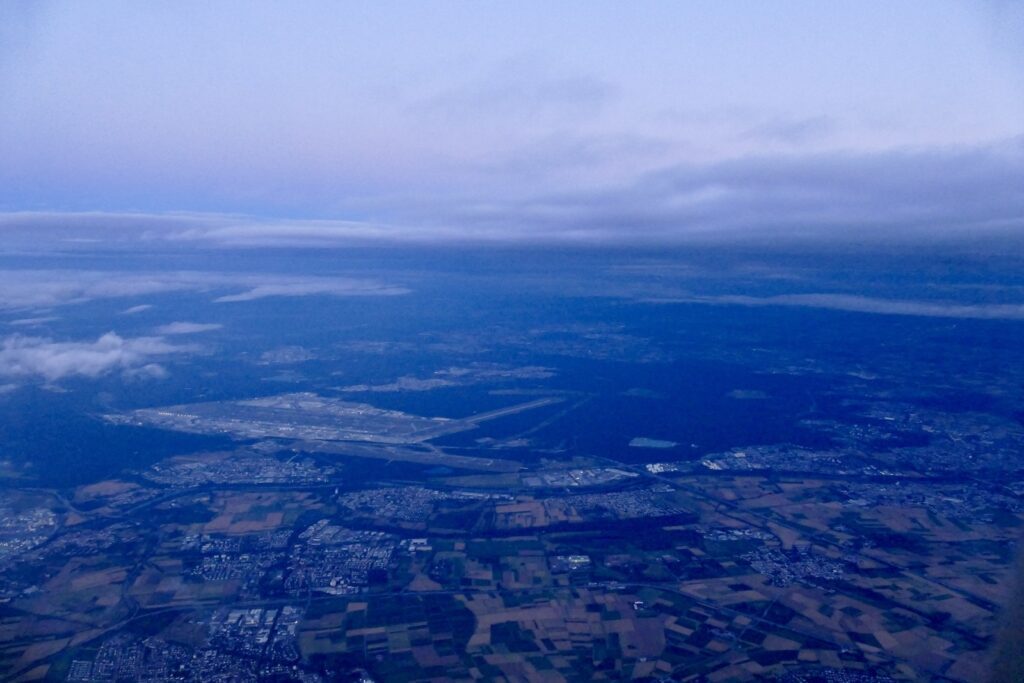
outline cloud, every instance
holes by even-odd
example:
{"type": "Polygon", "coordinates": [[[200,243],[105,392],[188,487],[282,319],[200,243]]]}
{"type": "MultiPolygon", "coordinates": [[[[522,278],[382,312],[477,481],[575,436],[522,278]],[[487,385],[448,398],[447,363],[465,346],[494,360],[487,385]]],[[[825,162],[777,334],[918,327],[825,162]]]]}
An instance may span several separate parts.
{"type": "MultiPolygon", "coordinates": [[[[218,227],[242,226],[227,242],[288,238],[274,221],[270,237],[255,232],[256,222],[229,212],[262,216],[336,217],[335,225],[288,222],[297,239],[304,227],[331,231],[337,241],[369,234],[385,239],[430,238],[552,240],[621,239],[646,231],[648,222],[620,223],[614,233],[581,209],[588,199],[623,199],[655,180],[659,168],[716,171],[731,158],[744,163],[777,152],[886,154],[917,145],[946,153],[952,145],[974,145],[1021,134],[1020,15],[1007,0],[969,9],[961,3],[851,3],[842,10],[822,3],[747,3],[741,12],[727,3],[656,3],[636,13],[610,3],[411,3],[370,3],[356,19],[336,3],[315,2],[301,10],[276,2],[241,14],[220,3],[198,3],[186,14],[111,3],[76,3],[25,11],[29,3],[0,2],[0,207],[116,210],[144,206],[153,216],[98,214],[50,224],[69,251],[97,243],[80,228],[88,221],[105,241],[133,243],[143,222],[161,235],[199,224],[197,236],[213,240],[207,217],[164,211],[187,209],[224,212],[218,227]],[[580,220],[574,225],[551,206],[574,196],[580,220]],[[461,215],[476,217],[477,223],[450,221],[461,215]],[[987,33],[977,15],[989,17],[987,33]]],[[[636,203],[610,218],[650,220],[653,241],[680,237],[690,224],[662,228],[636,203]]],[[[34,234],[19,234],[17,245],[35,249],[34,234]]],[[[12,248],[14,234],[3,230],[5,248],[12,248]]]]}
{"type": "Polygon", "coordinates": [[[120,312],[123,315],[134,315],[147,310],[148,310],[154,307],[149,304],[143,304],[130,307],[120,312]]]}
{"type": "Polygon", "coordinates": [[[212,283],[201,274],[179,273],[163,273],[149,274],[67,270],[7,270],[0,272],[0,309],[45,308],[104,299],[130,297],[151,294],[209,288],[212,283]]]}
{"type": "Polygon", "coordinates": [[[14,326],[25,326],[29,327],[42,325],[49,322],[59,320],[59,318],[55,316],[39,316],[41,317],[36,317],[17,319],[9,321],[8,324],[14,326]]]}
{"type": "Polygon", "coordinates": [[[984,239],[1021,240],[1024,235],[1024,137],[996,146],[954,150],[904,150],[865,154],[781,155],[739,158],[720,163],[675,165],[643,176],[624,186],[540,196],[514,202],[456,206],[447,221],[482,235],[517,235],[523,240],[610,244],[648,244],[801,242],[848,243],[939,242],[976,243],[984,239]]]}
{"type": "Polygon", "coordinates": [[[163,335],[178,335],[199,333],[217,330],[223,328],[223,324],[211,323],[202,323],[178,321],[157,327],[156,329],[157,333],[163,335]]]}
{"type": "Polygon", "coordinates": [[[170,374],[163,366],[156,363],[148,363],[138,367],[129,367],[123,371],[122,376],[128,379],[165,379],[170,374]]]}
{"type": "Polygon", "coordinates": [[[823,138],[836,129],[837,123],[832,117],[821,115],[801,118],[776,118],[751,127],[740,136],[747,139],[796,145],[823,138]]]}
{"type": "Polygon", "coordinates": [[[271,297],[289,297],[313,295],[352,296],[373,296],[406,294],[410,291],[402,287],[388,286],[366,281],[334,279],[330,280],[260,285],[242,293],[218,297],[214,301],[220,303],[249,301],[271,297]]]}
{"type": "Polygon", "coordinates": [[[425,114],[439,116],[446,122],[456,119],[471,125],[478,125],[483,118],[492,127],[495,118],[528,120],[535,125],[537,117],[548,116],[562,117],[569,116],[575,117],[595,113],[615,99],[619,89],[607,81],[583,74],[552,74],[548,68],[531,64],[523,60],[509,60],[492,68],[477,78],[446,89],[411,106],[410,113],[421,116],[425,114]]]}
{"type": "Polygon", "coordinates": [[[801,307],[816,308],[874,314],[972,319],[1024,320],[1024,304],[962,304],[934,301],[884,299],[841,294],[814,293],[810,294],[794,294],[763,297],[741,295],[689,296],[669,298],[649,298],[644,300],[651,303],[698,303],[728,305],[801,307]]]}
{"type": "MultiPolygon", "coordinates": [[[[218,292],[242,290],[236,298],[229,294],[222,297],[224,301],[246,300],[276,295],[330,294],[336,296],[369,295],[390,295],[406,293],[406,289],[370,280],[347,278],[219,273],[184,271],[154,272],[145,273],[73,270],[0,270],[0,310],[37,309],[84,303],[90,301],[177,292],[218,292]]],[[[130,307],[123,313],[132,314],[146,309],[147,305],[130,307]]]]}
{"type": "Polygon", "coordinates": [[[0,376],[11,378],[41,378],[49,382],[76,376],[94,378],[119,370],[127,376],[142,376],[157,377],[165,375],[165,370],[154,361],[171,355],[196,351],[196,346],[171,344],[159,337],[124,338],[110,331],[93,342],[57,342],[47,338],[12,335],[0,341],[0,376]]]}
{"type": "MultiPolygon", "coordinates": [[[[804,243],[847,244],[955,244],[1003,250],[1024,240],[1024,136],[991,145],[959,148],[907,149],[860,153],[780,154],[742,157],[711,163],[670,164],[654,171],[639,171],[626,179],[562,189],[525,192],[521,186],[468,183],[465,190],[388,197],[373,207],[378,218],[368,221],[272,219],[223,214],[114,214],[0,213],[0,228],[11,245],[22,235],[26,243],[38,246],[75,236],[129,247],[190,244],[232,247],[269,246],[331,246],[387,242],[422,244],[454,243],[568,245],[681,245],[697,243],[749,243],[761,245],[804,243]]],[[[541,149],[533,159],[518,159],[512,167],[533,169],[537,178],[566,169],[565,153],[548,157],[541,149]]],[[[37,296],[46,306],[46,289],[37,296]]],[[[564,188],[565,183],[552,183],[547,187],[564,188]]]]}

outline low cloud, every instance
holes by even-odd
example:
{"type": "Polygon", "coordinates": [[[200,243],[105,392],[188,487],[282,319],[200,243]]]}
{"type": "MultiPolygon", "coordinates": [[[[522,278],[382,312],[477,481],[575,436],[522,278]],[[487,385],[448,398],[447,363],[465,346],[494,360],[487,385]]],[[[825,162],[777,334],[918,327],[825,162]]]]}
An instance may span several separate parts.
{"type": "Polygon", "coordinates": [[[1002,250],[1009,239],[1018,244],[1024,234],[1024,137],[999,146],[954,150],[903,150],[864,154],[783,155],[741,158],[710,164],[680,164],[647,174],[623,186],[456,207],[448,222],[483,235],[514,234],[525,240],[638,245],[704,243],[736,244],[811,243],[834,244],[949,243],[983,245],[985,240],[996,240],[1002,250]]]}
{"type": "Polygon", "coordinates": [[[74,376],[92,378],[119,371],[128,376],[161,377],[167,372],[155,361],[174,355],[199,350],[193,345],[172,344],[159,337],[124,338],[110,331],[93,342],[58,342],[47,338],[12,335],[0,342],[0,377],[19,379],[42,379],[51,382],[74,376]]]}
{"type": "Polygon", "coordinates": [[[381,296],[406,294],[410,291],[404,288],[384,285],[372,282],[356,280],[325,280],[319,281],[270,284],[257,286],[245,292],[219,297],[213,301],[220,303],[249,301],[271,297],[289,297],[315,295],[354,296],[381,296]]]}
{"type": "Polygon", "coordinates": [[[761,297],[741,295],[689,296],[670,298],[649,298],[644,300],[653,303],[697,303],[727,305],[805,307],[875,314],[968,319],[1024,320],[1024,304],[960,304],[947,302],[885,299],[841,294],[816,293],[812,294],[796,294],[761,297]]]}
{"type": "Polygon", "coordinates": [[[68,304],[81,303],[98,299],[132,296],[170,291],[186,288],[184,284],[174,282],[165,277],[150,278],[145,276],[87,271],[33,271],[9,270],[0,272],[0,309],[47,308],[68,304]]]}
{"type": "MultiPolygon", "coordinates": [[[[356,209],[374,220],[284,219],[228,214],[165,213],[161,214],[20,212],[0,214],[0,226],[6,249],[88,249],[97,244],[127,248],[181,247],[334,246],[375,243],[444,244],[450,243],[612,246],[715,244],[751,244],[759,247],[791,244],[852,245],[939,245],[1001,251],[1024,243],[1024,136],[989,144],[956,148],[901,148],[870,152],[775,153],[704,162],[642,164],[614,177],[583,180],[576,169],[596,166],[595,157],[656,159],[659,143],[652,140],[626,140],[613,136],[566,148],[555,141],[536,148],[517,146],[522,156],[498,162],[494,176],[479,168],[453,185],[365,199],[356,209]],[[527,186],[509,182],[508,176],[534,178],[527,186]],[[566,171],[570,180],[552,181],[566,171]]],[[[793,141],[822,132],[832,124],[826,118],[776,123],[749,133],[793,141]]],[[[42,307],[51,297],[71,295],[44,289],[36,293],[42,307]]],[[[148,291],[164,291],[169,284],[161,279],[148,291]]],[[[0,302],[4,298],[6,283],[0,282],[0,302]]],[[[253,283],[248,289],[278,283],[253,283]]]]}
{"type": "Polygon", "coordinates": [[[155,330],[162,335],[181,335],[207,332],[221,329],[223,325],[215,323],[201,323],[181,321],[178,321],[160,326],[155,330]]]}
{"type": "MultiPolygon", "coordinates": [[[[0,270],[0,310],[45,309],[99,300],[181,292],[203,293],[208,292],[221,294],[218,301],[242,301],[271,296],[299,296],[309,294],[327,294],[337,296],[363,296],[403,294],[409,290],[375,281],[349,278],[219,273],[184,271],[139,273],[71,270],[0,270]],[[223,294],[226,290],[236,294],[223,294]]],[[[147,304],[125,309],[124,314],[135,314],[152,307],[147,304]]]]}
{"type": "Polygon", "coordinates": [[[9,321],[8,324],[13,326],[32,327],[41,325],[58,320],[59,318],[55,316],[39,316],[41,317],[22,318],[9,321]]]}

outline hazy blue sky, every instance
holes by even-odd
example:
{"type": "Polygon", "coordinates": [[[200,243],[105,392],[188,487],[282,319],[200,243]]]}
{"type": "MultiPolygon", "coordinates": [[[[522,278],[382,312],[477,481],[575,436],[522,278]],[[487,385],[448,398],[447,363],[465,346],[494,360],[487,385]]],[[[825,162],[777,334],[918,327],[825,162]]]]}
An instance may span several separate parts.
{"type": "Polygon", "coordinates": [[[1024,2],[639,2],[375,2],[140,2],[3,2],[0,9],[0,223],[12,232],[49,225],[68,238],[100,229],[222,241],[332,240],[352,235],[639,241],[786,231],[858,237],[897,230],[913,235],[1002,234],[1024,231],[1024,2]]]}

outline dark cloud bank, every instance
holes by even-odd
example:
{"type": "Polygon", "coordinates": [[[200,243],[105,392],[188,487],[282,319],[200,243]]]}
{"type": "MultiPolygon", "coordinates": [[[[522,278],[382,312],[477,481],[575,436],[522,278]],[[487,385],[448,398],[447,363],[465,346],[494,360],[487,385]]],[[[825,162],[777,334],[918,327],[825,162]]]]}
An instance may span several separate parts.
{"type": "Polygon", "coordinates": [[[276,219],[232,214],[106,211],[86,213],[40,211],[0,213],[0,226],[8,248],[29,248],[43,241],[86,247],[92,244],[151,244],[239,246],[274,245],[339,245],[368,242],[642,246],[696,243],[917,244],[962,244],[1000,249],[1024,242],[1024,141],[1023,137],[980,148],[888,151],[871,154],[826,154],[743,158],[711,164],[678,164],[608,187],[537,192],[508,189],[405,195],[376,199],[372,220],[276,219]]]}

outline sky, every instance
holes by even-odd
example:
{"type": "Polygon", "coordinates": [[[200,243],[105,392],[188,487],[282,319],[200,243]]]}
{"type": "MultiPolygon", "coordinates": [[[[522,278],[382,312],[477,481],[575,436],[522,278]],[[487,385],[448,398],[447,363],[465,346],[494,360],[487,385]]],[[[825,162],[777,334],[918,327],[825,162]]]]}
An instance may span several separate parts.
{"type": "Polygon", "coordinates": [[[1002,240],[1024,235],[1024,2],[866,1],[848,2],[375,2],[13,2],[0,3],[0,228],[10,244],[51,236],[57,241],[152,240],[223,245],[336,244],[356,240],[657,244],[699,239],[775,239],[954,241],[1002,240]]]}

